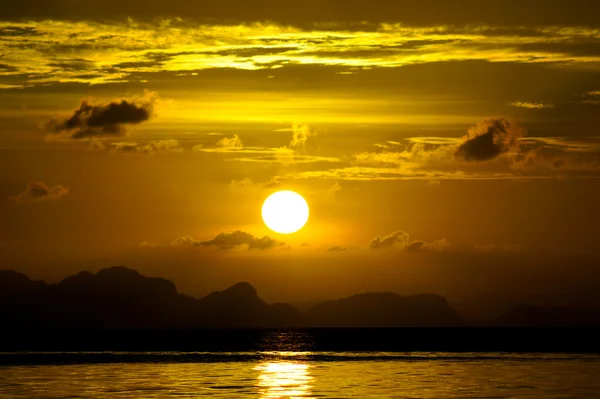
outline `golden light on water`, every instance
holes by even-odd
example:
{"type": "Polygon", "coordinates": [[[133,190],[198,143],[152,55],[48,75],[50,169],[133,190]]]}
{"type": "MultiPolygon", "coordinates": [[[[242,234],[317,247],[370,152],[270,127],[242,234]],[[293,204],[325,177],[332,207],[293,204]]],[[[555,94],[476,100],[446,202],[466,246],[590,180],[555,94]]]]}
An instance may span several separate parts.
{"type": "Polygon", "coordinates": [[[254,369],[260,371],[258,382],[260,397],[265,399],[286,398],[292,399],[297,398],[309,398],[311,394],[311,382],[312,378],[309,372],[309,365],[305,363],[277,361],[267,362],[258,365],[254,369]]]}
{"type": "Polygon", "coordinates": [[[268,197],[263,204],[262,211],[262,216],[265,223],[271,230],[281,234],[289,234],[297,232],[307,223],[309,216],[309,208],[305,199],[296,192],[286,190],[276,192],[268,197]]]}

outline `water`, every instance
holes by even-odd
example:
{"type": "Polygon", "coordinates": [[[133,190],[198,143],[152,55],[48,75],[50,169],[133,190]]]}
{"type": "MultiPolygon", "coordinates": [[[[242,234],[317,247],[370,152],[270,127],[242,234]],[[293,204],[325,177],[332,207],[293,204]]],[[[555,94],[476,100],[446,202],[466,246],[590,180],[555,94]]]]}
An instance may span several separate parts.
{"type": "Polygon", "coordinates": [[[0,353],[0,398],[194,398],[201,397],[234,398],[600,398],[600,356],[580,354],[478,353],[456,353],[438,352],[428,353],[254,351],[250,352],[152,352],[0,353]]]}

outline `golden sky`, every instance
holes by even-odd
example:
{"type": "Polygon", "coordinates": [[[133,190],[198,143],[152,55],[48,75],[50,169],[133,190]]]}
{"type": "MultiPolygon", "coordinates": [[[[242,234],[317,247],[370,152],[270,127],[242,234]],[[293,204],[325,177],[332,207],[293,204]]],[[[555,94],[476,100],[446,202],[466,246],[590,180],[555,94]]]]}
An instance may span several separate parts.
{"type": "Polygon", "coordinates": [[[121,264],[173,280],[183,292],[198,295],[243,280],[251,281],[267,300],[311,300],[368,291],[435,292],[457,297],[484,293],[576,299],[593,295],[600,285],[598,241],[600,234],[600,23],[596,1],[462,2],[460,6],[444,1],[310,1],[297,2],[222,0],[120,1],[24,0],[2,8],[0,17],[0,266],[54,281],[70,273],[121,264]],[[279,235],[264,227],[259,210],[269,193],[288,188],[305,196],[312,214],[306,227],[294,235],[279,235]]]}

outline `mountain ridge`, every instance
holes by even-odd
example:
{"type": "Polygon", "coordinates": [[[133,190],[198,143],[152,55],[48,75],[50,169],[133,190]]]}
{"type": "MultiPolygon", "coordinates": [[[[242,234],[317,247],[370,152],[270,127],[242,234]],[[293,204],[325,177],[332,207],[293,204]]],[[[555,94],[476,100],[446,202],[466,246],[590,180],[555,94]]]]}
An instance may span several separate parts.
{"type": "Polygon", "coordinates": [[[69,276],[57,283],[49,284],[43,281],[32,280],[25,274],[10,270],[0,270],[0,317],[4,320],[0,329],[27,328],[139,329],[257,328],[334,327],[403,327],[532,326],[600,326],[600,312],[589,310],[577,312],[551,308],[544,309],[523,305],[507,310],[500,318],[482,323],[469,322],[450,306],[444,297],[434,294],[404,296],[391,292],[370,292],[318,303],[303,312],[288,303],[267,303],[259,297],[257,290],[249,282],[240,282],[220,291],[215,291],[199,299],[180,293],[172,282],[163,278],[145,276],[134,270],[119,265],[93,273],[85,271],[69,276]]]}

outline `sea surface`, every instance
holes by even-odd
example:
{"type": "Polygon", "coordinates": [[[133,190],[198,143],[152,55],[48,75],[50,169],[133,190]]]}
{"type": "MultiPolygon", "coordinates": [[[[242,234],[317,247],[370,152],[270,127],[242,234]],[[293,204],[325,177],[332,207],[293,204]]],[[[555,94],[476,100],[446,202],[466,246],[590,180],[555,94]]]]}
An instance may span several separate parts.
{"type": "MultiPolygon", "coordinates": [[[[234,398],[600,398],[600,355],[589,353],[542,353],[518,352],[362,351],[342,350],[328,351],[317,345],[310,351],[312,337],[308,334],[270,332],[261,342],[262,347],[239,351],[121,351],[61,351],[51,350],[39,351],[15,350],[0,352],[0,398],[196,398],[201,397],[234,398]]],[[[201,347],[211,346],[204,340],[201,347]]]]}

